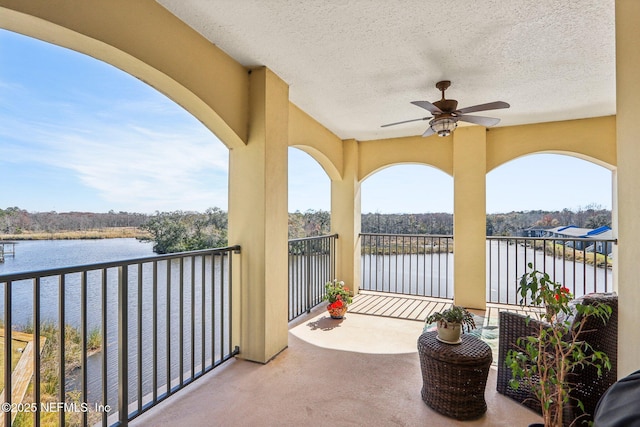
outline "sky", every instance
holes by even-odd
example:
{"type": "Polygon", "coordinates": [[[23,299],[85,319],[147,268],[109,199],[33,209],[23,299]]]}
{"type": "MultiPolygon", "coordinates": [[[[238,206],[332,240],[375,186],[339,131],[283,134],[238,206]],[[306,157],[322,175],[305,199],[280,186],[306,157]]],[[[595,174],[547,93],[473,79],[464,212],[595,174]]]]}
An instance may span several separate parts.
{"type": "MultiPolygon", "coordinates": [[[[0,29],[0,208],[17,207],[30,211],[89,211],[96,212],[121,211],[147,213],[181,210],[201,212],[212,206],[228,210],[228,150],[205,126],[178,105],[153,88],[115,67],[79,53],[0,29]]],[[[487,174],[487,213],[527,210],[576,210],[591,205],[611,209],[611,172],[592,163],[563,155],[537,154],[512,161],[487,174]]],[[[383,169],[361,183],[362,212],[398,213],[453,212],[453,178],[435,168],[422,165],[400,165],[383,169]]],[[[301,150],[289,148],[289,211],[330,210],[330,180],[318,163],[301,150]]]]}

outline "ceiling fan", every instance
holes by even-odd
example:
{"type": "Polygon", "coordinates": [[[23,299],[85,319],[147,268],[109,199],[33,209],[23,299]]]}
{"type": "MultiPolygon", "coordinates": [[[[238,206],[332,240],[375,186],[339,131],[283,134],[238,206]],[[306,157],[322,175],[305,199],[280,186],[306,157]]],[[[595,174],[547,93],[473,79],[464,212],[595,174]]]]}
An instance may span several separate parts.
{"type": "Polygon", "coordinates": [[[435,134],[442,137],[450,135],[452,131],[456,128],[458,120],[481,125],[487,127],[493,126],[499,123],[500,119],[481,116],[467,115],[474,112],[507,108],[511,107],[508,103],[500,101],[477,105],[460,109],[457,109],[457,100],[449,99],[445,99],[445,90],[451,85],[450,81],[445,80],[437,83],[435,87],[442,92],[442,99],[432,103],[428,101],[413,101],[411,103],[427,110],[434,116],[408,120],[383,125],[380,127],[385,127],[412,122],[431,119],[429,126],[422,136],[425,137],[435,134]]]}

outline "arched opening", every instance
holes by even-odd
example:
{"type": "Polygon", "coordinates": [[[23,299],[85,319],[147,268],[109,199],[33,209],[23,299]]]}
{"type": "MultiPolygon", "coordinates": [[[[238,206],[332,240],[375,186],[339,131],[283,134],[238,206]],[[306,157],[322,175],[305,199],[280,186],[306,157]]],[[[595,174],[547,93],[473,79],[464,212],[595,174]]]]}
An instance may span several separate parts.
{"type": "Polygon", "coordinates": [[[452,234],[453,196],[453,180],[449,175],[435,168],[425,165],[403,164],[392,166],[382,169],[366,178],[361,184],[362,200],[362,232],[371,232],[411,234],[421,233],[434,234],[452,234]],[[416,214],[431,214],[428,218],[416,219],[416,214]],[[391,218],[394,216],[398,218],[381,222],[381,217],[391,218]]]}
{"type": "Polygon", "coordinates": [[[376,291],[425,296],[451,298],[453,294],[453,242],[451,236],[453,232],[453,180],[451,176],[435,168],[424,165],[402,164],[383,169],[369,176],[361,185],[362,199],[361,236],[361,290],[376,291]]]}
{"type": "Polygon", "coordinates": [[[330,218],[331,196],[331,184],[329,178],[319,163],[308,154],[298,148],[290,147],[288,151],[288,174],[289,238],[300,238],[314,236],[325,235],[329,233],[331,228],[330,218]]]}
{"type": "Polygon", "coordinates": [[[487,213],[505,213],[513,211],[527,211],[542,210],[551,211],[574,210],[594,205],[610,210],[612,206],[612,184],[611,171],[592,162],[567,155],[543,153],[524,156],[513,160],[498,167],[487,174],[487,213]]]}
{"type": "MultiPolygon", "coordinates": [[[[149,214],[155,211],[204,211],[210,207],[228,208],[228,150],[214,135],[189,113],[153,88],[112,66],[76,52],[0,29],[3,65],[0,69],[0,130],[2,137],[0,148],[0,169],[3,173],[0,207],[17,206],[31,212],[74,212],[75,216],[108,211],[114,218],[121,213],[149,214]]],[[[209,275],[211,290],[208,296],[204,288],[207,261],[212,272],[216,263],[213,256],[180,263],[194,266],[190,271],[193,282],[198,279],[203,288],[183,289],[171,272],[165,273],[166,286],[161,286],[150,264],[137,264],[137,269],[120,268],[137,276],[137,287],[105,269],[102,277],[89,267],[78,267],[107,261],[120,262],[152,256],[150,244],[139,250],[135,238],[28,242],[23,253],[14,258],[23,264],[17,269],[2,268],[1,274],[66,267],[84,272],[48,277],[23,283],[13,283],[14,294],[10,293],[11,279],[2,285],[4,300],[1,317],[11,319],[7,330],[33,326],[34,342],[46,337],[39,366],[42,376],[26,394],[24,402],[76,401],[71,396],[90,395],[90,404],[105,402],[115,408],[118,402],[116,361],[119,353],[129,354],[122,342],[137,341],[140,347],[135,352],[146,372],[151,371],[152,352],[167,360],[162,348],[154,347],[147,338],[154,325],[170,331],[171,318],[186,318],[187,312],[170,301],[182,298],[191,300],[191,313],[201,313],[200,324],[214,317],[213,274],[209,275]],[[90,335],[95,342],[86,346],[104,360],[110,360],[109,383],[101,385],[98,369],[88,373],[85,367],[95,359],[63,340],[56,350],[50,339],[60,330],[82,343],[90,335]],[[81,384],[68,366],[52,374],[49,370],[64,347],[70,358],[84,358],[82,365],[89,384],[81,384]],[[119,340],[117,311],[128,311],[140,315],[136,331],[119,340]],[[160,312],[169,313],[166,319],[151,319],[140,300],[151,301],[151,294],[160,312]],[[116,298],[124,287],[131,297],[124,304],[116,298]]],[[[165,369],[153,366],[163,373],[168,389],[179,366],[166,362],[165,369]]],[[[181,336],[176,333],[166,338],[167,346],[182,347],[181,336]]],[[[140,396],[152,394],[148,384],[135,390],[140,396]]],[[[51,412],[41,419],[46,425],[59,416],[51,412]]],[[[29,415],[18,414],[15,424],[28,423],[29,415]]],[[[89,423],[95,424],[101,416],[89,413],[89,423]]],[[[177,264],[167,260],[163,266],[168,271],[177,264]]],[[[205,351],[204,337],[201,333],[199,348],[205,351]]],[[[197,318],[192,314],[190,320],[194,326],[197,318]]],[[[75,425],[81,421],[67,416],[75,425]]],[[[142,369],[135,374],[142,381],[142,369]]],[[[12,351],[18,353],[23,349],[14,347],[12,351]]]]}
{"type": "Polygon", "coordinates": [[[604,292],[613,290],[613,248],[615,244],[612,229],[612,173],[609,169],[584,159],[562,154],[537,153],[520,157],[502,165],[487,174],[487,294],[487,302],[517,304],[516,284],[521,276],[529,270],[529,263],[535,269],[549,274],[552,280],[560,282],[576,296],[592,292],[604,292]]]}
{"type": "Polygon", "coordinates": [[[144,213],[179,210],[201,212],[212,206],[226,210],[228,201],[228,149],[206,128],[190,114],[155,89],[114,67],[74,51],[4,30],[0,30],[0,42],[3,47],[2,79],[4,96],[1,101],[4,105],[0,118],[4,138],[0,160],[4,175],[12,184],[3,187],[1,205],[21,207],[31,211],[123,211],[144,213]]]}

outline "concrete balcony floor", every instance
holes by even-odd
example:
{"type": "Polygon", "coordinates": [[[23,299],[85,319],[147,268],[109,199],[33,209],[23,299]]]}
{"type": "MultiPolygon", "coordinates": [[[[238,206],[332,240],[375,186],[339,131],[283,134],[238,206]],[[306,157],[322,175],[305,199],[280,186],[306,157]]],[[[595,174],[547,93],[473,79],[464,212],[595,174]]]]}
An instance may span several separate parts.
{"type": "Polygon", "coordinates": [[[421,321],[354,313],[348,313],[343,320],[331,320],[322,306],[290,324],[289,346],[269,363],[264,365],[237,359],[227,363],[130,423],[135,426],[423,426],[524,426],[542,420],[538,415],[496,392],[496,367],[491,367],[485,397],[489,408],[484,416],[474,421],[457,421],[439,414],[428,407],[421,399],[422,378],[416,344],[425,323],[421,321]]]}

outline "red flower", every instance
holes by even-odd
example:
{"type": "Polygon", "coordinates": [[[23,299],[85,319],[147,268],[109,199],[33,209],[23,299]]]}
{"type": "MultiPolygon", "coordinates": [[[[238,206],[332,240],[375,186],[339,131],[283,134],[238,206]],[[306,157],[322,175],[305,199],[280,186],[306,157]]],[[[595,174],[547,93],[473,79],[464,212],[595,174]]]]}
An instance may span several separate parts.
{"type": "Polygon", "coordinates": [[[333,309],[344,307],[343,306],[344,304],[342,300],[337,300],[329,306],[333,309]]]}
{"type": "Polygon", "coordinates": [[[559,301],[561,293],[562,294],[567,295],[571,292],[570,291],[567,287],[561,287],[559,293],[556,293],[554,296],[557,301],[559,301]]]}

